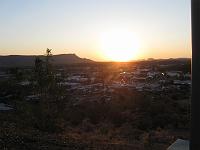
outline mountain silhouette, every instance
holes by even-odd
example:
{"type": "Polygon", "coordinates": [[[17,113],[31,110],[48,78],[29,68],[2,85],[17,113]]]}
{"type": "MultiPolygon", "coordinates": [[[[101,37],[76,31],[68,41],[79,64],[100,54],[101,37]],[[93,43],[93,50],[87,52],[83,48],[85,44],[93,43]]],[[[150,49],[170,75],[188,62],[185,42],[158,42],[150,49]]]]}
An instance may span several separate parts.
{"type": "MultiPolygon", "coordinates": [[[[7,56],[0,56],[0,67],[14,67],[29,66],[33,66],[36,57],[41,57],[39,58],[44,59],[45,56],[37,55],[27,55],[29,56],[23,55],[9,55],[7,56]]],[[[75,63],[89,63],[93,62],[93,61],[89,59],[83,58],[78,57],[76,54],[60,54],[58,55],[53,55],[52,58],[52,63],[56,65],[77,64],[75,63]]]]}

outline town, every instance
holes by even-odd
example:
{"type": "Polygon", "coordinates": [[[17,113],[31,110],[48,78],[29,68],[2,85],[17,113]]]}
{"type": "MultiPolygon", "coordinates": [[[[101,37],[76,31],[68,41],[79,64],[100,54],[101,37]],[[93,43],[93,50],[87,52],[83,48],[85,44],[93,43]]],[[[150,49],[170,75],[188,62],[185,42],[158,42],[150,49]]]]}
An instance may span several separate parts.
{"type": "Polygon", "coordinates": [[[123,145],[129,145],[130,149],[137,145],[140,149],[150,147],[154,149],[159,146],[165,148],[169,146],[171,142],[179,137],[185,139],[189,136],[188,130],[189,126],[190,104],[191,78],[190,63],[190,59],[168,59],[158,60],[151,59],[132,62],[101,62],[83,63],[64,65],[51,65],[49,62],[49,68],[53,78],[46,79],[47,74],[43,71],[36,72],[41,69],[41,66],[27,67],[16,67],[12,68],[2,67],[0,73],[0,118],[2,123],[1,128],[6,135],[10,132],[10,125],[21,133],[19,128],[25,128],[32,131],[38,130],[42,132],[62,133],[69,138],[79,140],[88,146],[92,146],[87,141],[91,141],[96,144],[107,143],[108,148],[109,143],[120,143],[123,145]],[[78,139],[73,136],[77,135],[78,139]]]}

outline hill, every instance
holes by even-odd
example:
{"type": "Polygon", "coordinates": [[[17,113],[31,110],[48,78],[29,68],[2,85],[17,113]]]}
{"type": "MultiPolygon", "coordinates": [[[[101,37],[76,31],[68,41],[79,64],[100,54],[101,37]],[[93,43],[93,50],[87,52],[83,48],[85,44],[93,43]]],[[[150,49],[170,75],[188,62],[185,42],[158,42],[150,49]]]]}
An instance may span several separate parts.
{"type": "MultiPolygon", "coordinates": [[[[21,55],[11,55],[7,56],[0,56],[0,67],[15,67],[28,66],[32,66],[34,65],[34,61],[36,57],[44,58],[44,56],[30,55],[31,56],[21,55]]],[[[72,64],[81,63],[90,63],[94,61],[85,58],[81,58],[79,57],[75,54],[61,54],[59,55],[54,55],[52,59],[53,60],[53,64],[58,65],[72,64]]]]}

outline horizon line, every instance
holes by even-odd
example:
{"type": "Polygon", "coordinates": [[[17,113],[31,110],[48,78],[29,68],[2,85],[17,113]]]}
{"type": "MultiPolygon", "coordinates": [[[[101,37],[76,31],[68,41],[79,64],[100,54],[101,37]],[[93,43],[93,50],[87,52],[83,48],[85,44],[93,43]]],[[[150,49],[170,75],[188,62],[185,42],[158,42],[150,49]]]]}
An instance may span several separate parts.
{"type": "MultiPolygon", "coordinates": [[[[74,55],[80,58],[84,59],[88,59],[95,62],[111,62],[115,63],[113,62],[120,63],[132,62],[137,61],[149,61],[158,60],[162,60],[177,59],[192,59],[192,57],[176,57],[160,58],[155,58],[149,57],[151,58],[145,58],[135,59],[127,61],[121,61],[105,60],[96,60],[88,58],[78,56],[77,54],[73,53],[62,53],[58,54],[53,54],[53,56],[66,55],[74,55]]],[[[0,57],[4,57],[15,56],[26,56],[24,57],[33,56],[46,56],[43,54],[44,55],[40,54],[36,55],[32,54],[12,54],[14,55],[10,54],[5,54],[7,55],[0,55],[0,57]]]]}

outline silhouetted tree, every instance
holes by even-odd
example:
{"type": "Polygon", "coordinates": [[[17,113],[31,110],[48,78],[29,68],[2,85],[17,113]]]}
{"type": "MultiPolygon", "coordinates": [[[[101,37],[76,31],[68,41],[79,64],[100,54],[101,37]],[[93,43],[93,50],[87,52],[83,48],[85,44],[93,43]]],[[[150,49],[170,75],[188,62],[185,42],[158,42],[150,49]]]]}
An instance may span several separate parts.
{"type": "Polygon", "coordinates": [[[37,86],[36,88],[40,89],[40,93],[42,90],[43,85],[44,87],[44,75],[43,62],[44,64],[43,60],[38,57],[36,57],[35,62],[35,67],[34,71],[35,79],[37,86]]]}
{"type": "Polygon", "coordinates": [[[51,62],[52,53],[51,52],[52,50],[47,48],[45,58],[44,60],[38,57],[36,57],[35,62],[35,76],[36,84],[36,88],[41,89],[39,90],[41,95],[47,95],[52,92],[49,90],[55,90],[53,89],[54,87],[52,86],[55,86],[55,76],[53,72],[53,68],[51,62]]]}
{"type": "Polygon", "coordinates": [[[35,121],[36,127],[42,130],[48,130],[53,131],[57,129],[56,121],[60,115],[59,113],[62,113],[62,107],[59,106],[65,106],[59,104],[63,101],[58,101],[63,98],[62,97],[62,91],[60,87],[56,84],[55,74],[53,70],[53,66],[51,62],[52,55],[51,51],[53,50],[47,48],[46,53],[44,57],[44,59],[42,59],[38,57],[35,59],[35,66],[34,73],[36,85],[36,93],[38,93],[40,97],[40,100],[38,105],[38,109],[36,109],[34,113],[35,115],[35,121]]]}

